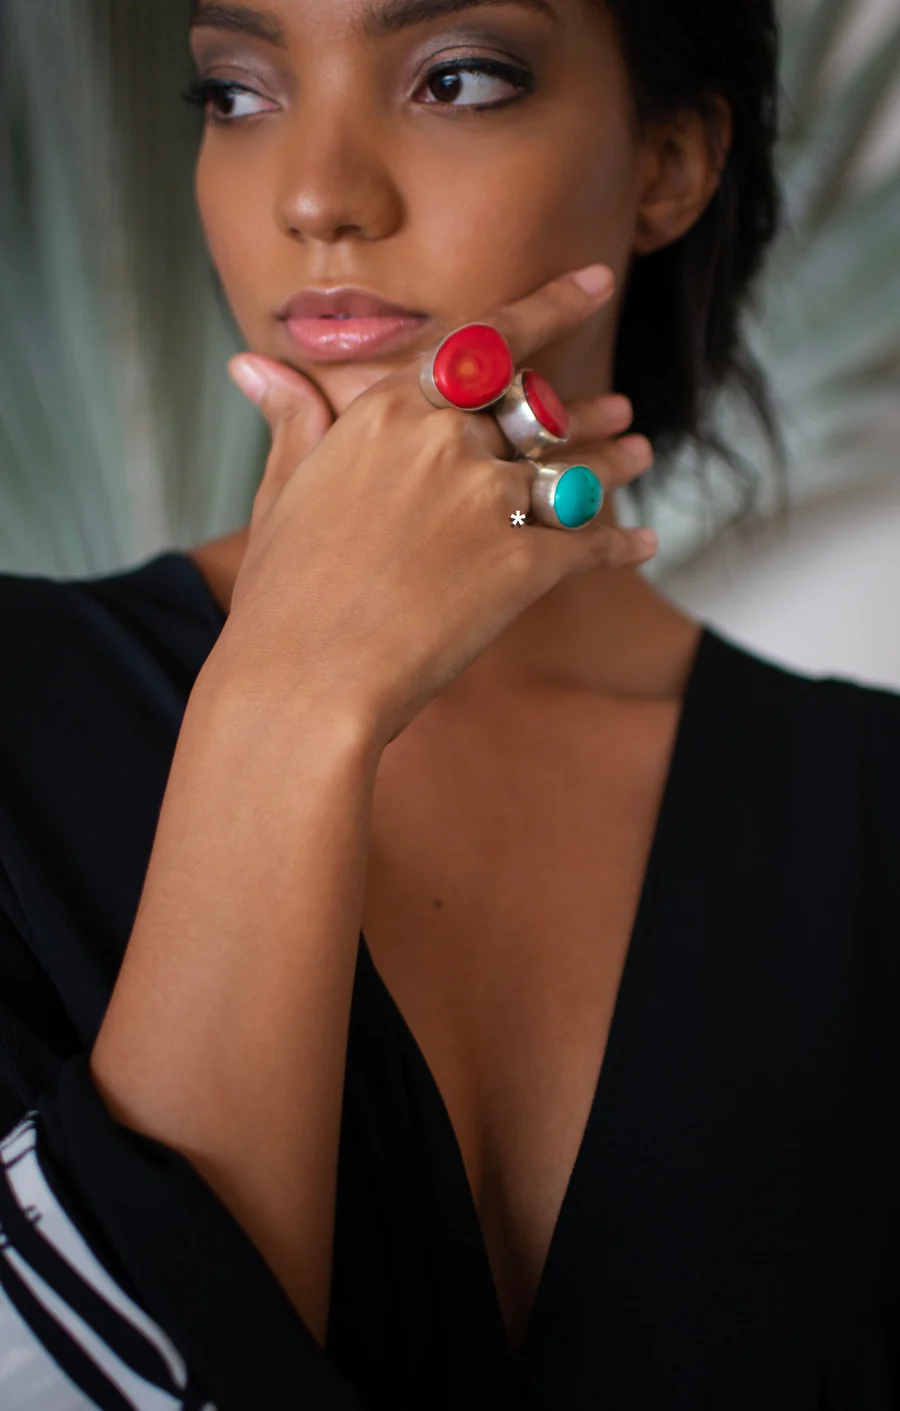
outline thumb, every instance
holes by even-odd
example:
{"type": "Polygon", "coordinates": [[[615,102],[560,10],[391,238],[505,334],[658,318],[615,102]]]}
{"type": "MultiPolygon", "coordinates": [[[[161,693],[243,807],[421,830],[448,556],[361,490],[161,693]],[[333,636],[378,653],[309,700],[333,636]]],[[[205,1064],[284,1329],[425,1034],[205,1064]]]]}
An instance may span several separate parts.
{"type": "Polygon", "coordinates": [[[306,377],[284,364],[259,354],[241,354],[230,359],[227,368],[229,375],[243,393],[257,405],[269,424],[272,434],[272,445],[264,476],[258,488],[256,508],[257,512],[273,503],[299,463],[309,455],[334,422],[334,414],[319,389],[306,377]]]}

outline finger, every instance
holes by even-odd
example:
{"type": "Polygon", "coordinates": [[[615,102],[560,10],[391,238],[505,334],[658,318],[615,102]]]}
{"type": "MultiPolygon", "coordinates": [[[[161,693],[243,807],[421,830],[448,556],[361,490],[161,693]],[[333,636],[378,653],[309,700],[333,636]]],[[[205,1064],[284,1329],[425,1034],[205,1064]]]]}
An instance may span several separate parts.
{"type": "Polygon", "coordinates": [[[498,329],[507,339],[517,364],[562,334],[577,327],[609,302],[614,292],[615,280],[612,271],[604,265],[592,265],[583,270],[570,272],[547,283],[535,292],[498,310],[486,320],[498,329]]]}
{"type": "Polygon", "coordinates": [[[302,374],[284,364],[260,355],[239,354],[228,362],[228,372],[238,386],[258,407],[269,423],[274,438],[294,422],[300,422],[300,435],[306,435],[317,443],[334,420],[332,412],[318,388],[302,374]]]}
{"type": "Polygon", "coordinates": [[[239,388],[257,405],[269,424],[272,435],[272,448],[258,493],[259,498],[266,500],[277,495],[298,464],[317,446],[334,421],[333,413],[321,393],[308,378],[286,365],[260,355],[240,354],[228,361],[228,372],[239,388]]]}
{"type": "Polygon", "coordinates": [[[659,541],[656,533],[648,528],[628,529],[597,522],[573,533],[548,528],[547,532],[561,538],[564,542],[556,546],[554,551],[569,561],[569,572],[586,571],[597,567],[620,568],[637,567],[649,561],[658,553],[659,541]]]}
{"type": "Polygon", "coordinates": [[[621,435],[631,427],[634,417],[632,402],[620,393],[571,401],[567,407],[570,424],[569,444],[590,443],[621,435]]]}
{"type": "Polygon", "coordinates": [[[659,544],[658,535],[652,530],[642,527],[634,530],[601,526],[605,531],[602,542],[599,547],[600,561],[610,567],[623,567],[639,565],[649,561],[658,554],[659,544]]]}
{"type": "Polygon", "coordinates": [[[596,473],[607,490],[632,483],[652,467],[655,459],[654,447],[646,437],[636,434],[616,439],[608,439],[598,442],[583,444],[566,444],[563,455],[554,459],[586,465],[596,473]]]}
{"type": "MultiPolygon", "coordinates": [[[[655,531],[644,528],[628,529],[597,519],[580,530],[569,531],[544,524],[532,517],[528,525],[517,528],[516,533],[536,535],[561,572],[572,571],[572,556],[574,552],[576,564],[585,568],[604,563],[613,568],[646,562],[658,552],[659,540],[655,531]]],[[[534,472],[529,462],[520,460],[511,463],[495,460],[492,465],[505,486],[506,507],[511,515],[517,511],[529,515],[534,472]]]]}

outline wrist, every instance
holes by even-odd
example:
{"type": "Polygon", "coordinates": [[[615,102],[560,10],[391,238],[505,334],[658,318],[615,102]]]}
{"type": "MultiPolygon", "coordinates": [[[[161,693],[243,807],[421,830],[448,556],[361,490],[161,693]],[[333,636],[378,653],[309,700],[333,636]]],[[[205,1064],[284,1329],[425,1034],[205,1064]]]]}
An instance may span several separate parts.
{"type": "Polygon", "coordinates": [[[264,735],[272,739],[293,740],[307,764],[312,750],[325,761],[338,758],[355,761],[363,777],[374,779],[385,743],[376,711],[366,702],[335,690],[329,691],[289,671],[248,669],[246,661],[232,662],[229,653],[214,650],[198,674],[185,711],[185,726],[189,728],[201,721],[207,738],[245,738],[249,746],[264,735]]]}

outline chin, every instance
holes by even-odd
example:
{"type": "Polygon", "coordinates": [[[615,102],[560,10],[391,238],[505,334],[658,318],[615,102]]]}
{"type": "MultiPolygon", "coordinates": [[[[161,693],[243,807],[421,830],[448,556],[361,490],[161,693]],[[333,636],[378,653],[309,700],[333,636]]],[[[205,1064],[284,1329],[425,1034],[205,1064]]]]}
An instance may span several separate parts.
{"type": "Polygon", "coordinates": [[[295,367],[318,388],[330,406],[335,416],[341,416],[356,398],[390,374],[398,371],[397,366],[389,367],[384,364],[368,364],[319,366],[295,367]]]}

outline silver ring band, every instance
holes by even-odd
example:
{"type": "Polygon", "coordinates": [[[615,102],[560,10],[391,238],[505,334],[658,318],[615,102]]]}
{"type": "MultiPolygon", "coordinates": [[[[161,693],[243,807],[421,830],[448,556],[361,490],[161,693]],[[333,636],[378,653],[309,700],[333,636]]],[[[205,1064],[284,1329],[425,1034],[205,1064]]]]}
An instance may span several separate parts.
{"type": "Polygon", "coordinates": [[[568,416],[549,384],[530,369],[523,369],[517,375],[508,391],[492,409],[492,413],[507,439],[523,458],[535,460],[564,446],[569,439],[568,416]],[[553,403],[552,407],[547,404],[551,398],[553,403]]]}

